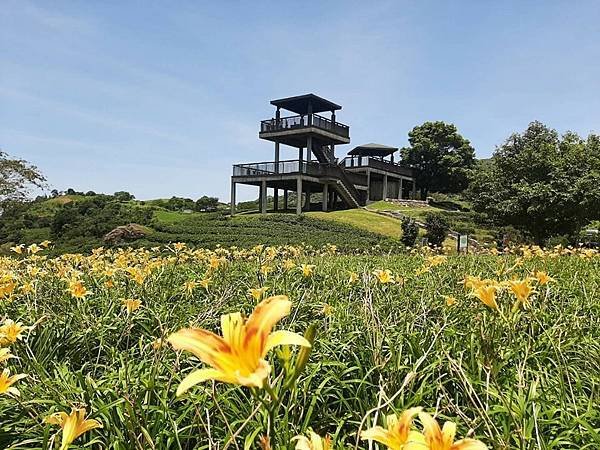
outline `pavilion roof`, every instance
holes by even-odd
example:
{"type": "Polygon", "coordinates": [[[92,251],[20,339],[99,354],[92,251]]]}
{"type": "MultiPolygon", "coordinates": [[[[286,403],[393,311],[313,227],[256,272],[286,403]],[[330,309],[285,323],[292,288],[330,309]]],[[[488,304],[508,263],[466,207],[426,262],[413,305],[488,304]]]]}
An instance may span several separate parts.
{"type": "Polygon", "coordinates": [[[309,104],[312,104],[312,112],[317,113],[327,111],[333,111],[340,110],[341,106],[323,98],[311,93],[303,95],[273,100],[270,103],[275,106],[279,107],[298,114],[304,115],[308,113],[308,108],[309,104]]]}
{"type": "Polygon", "coordinates": [[[399,148],[373,143],[366,144],[360,145],[351,150],[348,154],[358,156],[382,156],[380,157],[388,156],[392,154],[398,150],[399,148]]]}

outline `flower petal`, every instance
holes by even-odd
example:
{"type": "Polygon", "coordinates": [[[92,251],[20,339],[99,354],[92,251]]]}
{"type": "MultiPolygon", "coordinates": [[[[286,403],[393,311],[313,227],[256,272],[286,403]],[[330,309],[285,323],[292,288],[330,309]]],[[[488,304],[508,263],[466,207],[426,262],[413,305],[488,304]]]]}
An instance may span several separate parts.
{"type": "Polygon", "coordinates": [[[459,441],[458,441],[452,445],[451,450],[487,450],[488,448],[484,443],[478,440],[470,439],[464,439],[459,441]]]}
{"type": "Polygon", "coordinates": [[[169,336],[167,340],[178,350],[186,350],[191,352],[203,362],[212,366],[217,369],[222,370],[229,368],[233,370],[231,359],[231,348],[227,342],[219,336],[206,330],[191,328],[187,328],[178,331],[169,336]]]}
{"type": "Polygon", "coordinates": [[[210,368],[206,368],[193,371],[184,378],[178,387],[176,394],[179,397],[192,387],[202,382],[209,380],[214,380],[235,383],[235,380],[218,370],[210,368]]]}
{"type": "Polygon", "coordinates": [[[263,353],[263,357],[272,349],[277,346],[284,345],[294,345],[306,347],[311,347],[310,342],[300,335],[289,331],[282,330],[278,330],[270,334],[267,339],[263,353]]]}
{"type": "Polygon", "coordinates": [[[286,295],[280,295],[278,296],[272,296],[267,298],[257,305],[253,312],[248,319],[246,326],[247,330],[256,329],[260,334],[264,333],[269,334],[276,323],[280,321],[284,317],[288,315],[291,309],[291,303],[286,295]]]}

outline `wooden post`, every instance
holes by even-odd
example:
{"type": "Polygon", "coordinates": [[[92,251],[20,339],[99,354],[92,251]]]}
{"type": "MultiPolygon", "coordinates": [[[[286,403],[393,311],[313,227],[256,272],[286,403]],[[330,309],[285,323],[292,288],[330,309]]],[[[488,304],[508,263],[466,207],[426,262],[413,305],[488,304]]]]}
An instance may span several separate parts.
{"type": "Polygon", "coordinates": [[[296,192],[297,190],[296,210],[296,214],[300,215],[302,212],[302,179],[300,175],[297,179],[297,187],[296,192]]]}
{"type": "Polygon", "coordinates": [[[232,216],[235,214],[236,210],[236,183],[232,179],[231,184],[231,205],[230,203],[231,210],[230,212],[232,216]]]}
{"type": "Polygon", "coordinates": [[[323,186],[322,203],[322,210],[326,213],[328,209],[329,197],[329,193],[328,184],[324,184],[323,186]]]}
{"type": "Polygon", "coordinates": [[[266,214],[267,204],[267,189],[266,180],[263,180],[261,183],[260,207],[260,213],[262,214],[266,214]]]}

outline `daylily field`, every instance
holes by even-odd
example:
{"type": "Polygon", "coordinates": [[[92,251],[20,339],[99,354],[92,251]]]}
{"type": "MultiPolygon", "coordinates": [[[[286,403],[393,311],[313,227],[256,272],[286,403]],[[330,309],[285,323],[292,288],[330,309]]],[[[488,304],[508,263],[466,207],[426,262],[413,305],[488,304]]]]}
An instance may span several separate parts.
{"type": "Polygon", "coordinates": [[[13,248],[13,256],[0,258],[0,449],[50,449],[83,448],[108,449],[405,449],[455,450],[482,449],[600,449],[600,255],[593,250],[556,248],[547,250],[527,247],[487,254],[444,256],[425,251],[382,255],[380,251],[341,255],[336,248],[258,247],[247,250],[231,249],[201,250],[179,244],[146,250],[98,249],[91,254],[48,257],[50,242],[13,248]]]}

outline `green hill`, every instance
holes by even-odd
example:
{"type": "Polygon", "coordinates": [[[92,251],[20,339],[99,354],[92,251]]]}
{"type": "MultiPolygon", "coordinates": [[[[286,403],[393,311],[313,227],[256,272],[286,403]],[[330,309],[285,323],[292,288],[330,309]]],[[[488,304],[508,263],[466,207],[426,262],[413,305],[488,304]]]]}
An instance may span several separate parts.
{"type": "Polygon", "coordinates": [[[75,252],[87,252],[96,247],[106,245],[102,237],[117,227],[131,223],[141,224],[146,235],[134,241],[125,240],[119,245],[151,246],[173,242],[183,242],[204,247],[228,246],[248,247],[260,244],[270,245],[303,244],[318,246],[333,244],[344,250],[369,249],[378,245],[386,249],[398,245],[399,221],[362,210],[345,211],[326,214],[311,213],[300,216],[289,214],[243,214],[230,217],[226,208],[222,206],[212,212],[197,212],[186,209],[173,211],[159,205],[167,204],[164,200],[139,201],[117,199],[113,196],[99,194],[92,196],[82,196],[74,195],[36,201],[7,210],[0,218],[0,251],[6,254],[11,246],[17,243],[30,244],[48,239],[54,242],[54,253],[75,252]]]}
{"type": "Polygon", "coordinates": [[[344,250],[369,249],[378,245],[386,249],[397,246],[401,231],[399,217],[408,216],[423,221],[427,213],[434,212],[447,216],[455,230],[469,233],[482,242],[492,241],[493,231],[479,225],[474,214],[462,204],[456,204],[462,211],[433,206],[404,206],[386,202],[371,203],[368,208],[329,212],[309,212],[301,216],[271,213],[262,215],[251,212],[230,217],[226,205],[220,204],[212,212],[200,212],[192,210],[194,203],[183,199],[161,199],[140,201],[121,196],[96,194],[92,195],[66,195],[54,198],[38,200],[9,208],[0,217],[0,253],[8,253],[11,246],[17,243],[28,244],[45,240],[54,241],[54,253],[75,252],[87,252],[96,247],[104,245],[103,237],[115,228],[132,223],[139,224],[142,236],[132,240],[122,239],[119,245],[150,246],[180,241],[203,247],[229,246],[248,247],[256,245],[303,244],[318,246],[333,244],[344,250]],[[380,214],[385,211],[399,213],[392,217],[380,214]]]}

